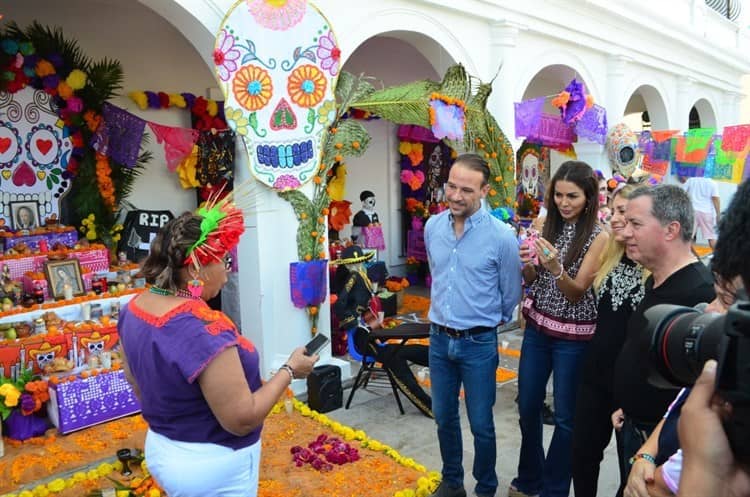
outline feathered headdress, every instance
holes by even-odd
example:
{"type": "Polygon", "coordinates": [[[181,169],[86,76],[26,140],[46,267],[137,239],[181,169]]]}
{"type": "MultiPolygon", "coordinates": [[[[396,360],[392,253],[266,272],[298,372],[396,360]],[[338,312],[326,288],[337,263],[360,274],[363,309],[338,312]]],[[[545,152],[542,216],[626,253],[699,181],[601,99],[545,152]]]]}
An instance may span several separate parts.
{"type": "Polygon", "coordinates": [[[244,215],[242,209],[235,204],[234,195],[230,193],[222,197],[222,189],[213,195],[196,211],[196,215],[202,217],[201,226],[201,235],[192,246],[188,249],[184,264],[187,265],[192,264],[198,267],[204,265],[221,261],[227,253],[237,246],[240,237],[244,231],[244,215]]]}

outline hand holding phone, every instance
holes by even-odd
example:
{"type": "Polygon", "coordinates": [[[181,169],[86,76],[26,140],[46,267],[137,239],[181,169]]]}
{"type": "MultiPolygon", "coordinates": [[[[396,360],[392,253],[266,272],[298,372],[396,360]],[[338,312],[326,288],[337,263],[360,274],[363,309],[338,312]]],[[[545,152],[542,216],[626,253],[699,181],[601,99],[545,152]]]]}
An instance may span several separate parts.
{"type": "Polygon", "coordinates": [[[305,355],[311,356],[317,353],[329,342],[329,338],[321,333],[317,333],[313,339],[308,342],[305,346],[305,355]]]}

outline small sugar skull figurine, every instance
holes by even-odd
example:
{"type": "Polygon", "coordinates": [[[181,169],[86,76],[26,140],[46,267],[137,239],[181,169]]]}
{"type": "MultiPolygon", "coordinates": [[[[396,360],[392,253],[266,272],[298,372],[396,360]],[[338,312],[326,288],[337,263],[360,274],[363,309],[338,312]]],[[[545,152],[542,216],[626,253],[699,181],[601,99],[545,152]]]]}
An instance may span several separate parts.
{"type": "Polygon", "coordinates": [[[51,346],[49,343],[45,342],[37,349],[29,349],[28,353],[31,360],[35,362],[40,370],[43,371],[45,367],[53,361],[62,350],[62,345],[51,346]]]}
{"type": "Polygon", "coordinates": [[[214,52],[215,69],[225,98],[225,112],[229,126],[244,139],[252,173],[260,182],[280,191],[298,188],[314,177],[320,162],[322,141],[336,115],[334,89],[339,69],[340,52],[330,24],[317,9],[305,0],[288,0],[284,3],[265,0],[247,0],[235,3],[220,26],[214,52]]]}
{"type": "Polygon", "coordinates": [[[0,206],[0,217],[10,223],[12,215],[11,206],[14,202],[35,202],[38,206],[37,210],[40,217],[60,216],[59,199],[67,193],[71,186],[66,169],[73,150],[73,143],[67,127],[63,125],[48,93],[28,87],[13,93],[0,92],[0,189],[4,193],[0,206]]]}

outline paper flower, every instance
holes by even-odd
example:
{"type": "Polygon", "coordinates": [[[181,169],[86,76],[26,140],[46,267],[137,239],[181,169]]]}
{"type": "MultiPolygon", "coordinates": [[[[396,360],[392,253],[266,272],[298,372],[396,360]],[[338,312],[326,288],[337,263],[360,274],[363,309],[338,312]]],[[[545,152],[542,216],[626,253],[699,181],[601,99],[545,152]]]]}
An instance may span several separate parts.
{"type": "Polygon", "coordinates": [[[231,107],[225,107],[225,116],[228,122],[238,135],[247,136],[249,131],[249,120],[245,117],[240,109],[235,109],[231,107]]]}
{"type": "Polygon", "coordinates": [[[280,175],[275,181],[273,187],[274,189],[283,191],[296,189],[300,187],[301,185],[300,181],[295,177],[291,175],[280,175]]]}
{"type": "Polygon", "coordinates": [[[234,44],[235,40],[233,36],[227,33],[226,29],[222,29],[219,33],[216,43],[216,47],[213,53],[214,64],[216,65],[219,76],[222,81],[228,81],[231,73],[237,70],[237,60],[240,56],[240,51],[234,48],[234,44]]]}
{"type": "Polygon", "coordinates": [[[284,31],[287,30],[300,22],[304,16],[306,10],[307,4],[306,0],[246,0],[249,10],[256,22],[262,26],[272,30],[284,31]]]}
{"type": "Polygon", "coordinates": [[[309,64],[300,66],[293,71],[289,77],[287,85],[288,92],[293,102],[302,107],[307,108],[317,105],[324,98],[327,85],[327,80],[321,71],[315,66],[309,64]]]}
{"type": "Polygon", "coordinates": [[[265,107],[271,97],[273,89],[272,81],[267,71],[260,67],[253,65],[248,65],[239,69],[234,78],[232,83],[233,91],[235,97],[242,107],[250,111],[255,111],[265,107]]]}
{"type": "Polygon", "coordinates": [[[74,69],[68,76],[65,81],[73,90],[79,90],[85,87],[87,80],[87,75],[82,71],[78,69],[74,69]]]}
{"type": "Polygon", "coordinates": [[[408,185],[413,191],[418,190],[423,185],[425,178],[423,172],[418,170],[414,172],[410,170],[403,170],[400,176],[401,182],[408,185]]]}
{"type": "Polygon", "coordinates": [[[335,120],[336,114],[336,104],[335,100],[328,100],[324,101],[319,110],[317,119],[320,124],[324,126],[328,126],[330,124],[335,120]]]}
{"type": "Polygon", "coordinates": [[[320,60],[321,68],[329,72],[331,76],[336,76],[338,73],[341,53],[340,49],[336,46],[336,42],[333,34],[330,30],[327,34],[321,36],[318,41],[317,55],[320,60]]]}

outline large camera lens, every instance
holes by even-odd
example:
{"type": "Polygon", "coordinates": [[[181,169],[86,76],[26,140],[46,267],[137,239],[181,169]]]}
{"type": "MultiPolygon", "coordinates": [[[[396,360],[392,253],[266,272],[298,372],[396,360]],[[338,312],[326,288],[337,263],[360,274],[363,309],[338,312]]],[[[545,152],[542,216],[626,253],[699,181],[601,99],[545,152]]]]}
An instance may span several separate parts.
{"type": "Polygon", "coordinates": [[[646,310],[644,315],[648,323],[644,335],[644,341],[650,357],[650,370],[649,381],[655,386],[663,388],[672,388],[676,386],[691,386],[700,374],[706,360],[718,358],[721,343],[725,338],[724,326],[725,316],[713,313],[703,313],[693,308],[664,304],[659,304],[646,310]]]}

